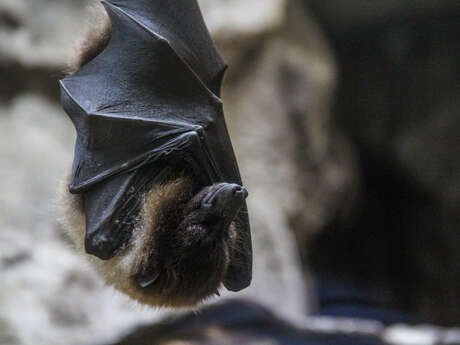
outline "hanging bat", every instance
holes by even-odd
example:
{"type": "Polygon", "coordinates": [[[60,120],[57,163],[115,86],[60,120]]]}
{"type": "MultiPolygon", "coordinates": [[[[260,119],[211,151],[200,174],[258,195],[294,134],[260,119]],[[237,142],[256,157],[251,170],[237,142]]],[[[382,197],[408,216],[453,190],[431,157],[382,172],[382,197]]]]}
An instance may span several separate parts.
{"type": "Polygon", "coordinates": [[[226,66],[216,49],[206,28],[196,0],[112,0],[103,2],[110,21],[106,31],[86,44],[81,54],[78,69],[60,81],[62,104],[77,130],[74,161],[65,202],[68,228],[72,238],[89,256],[110,284],[141,302],[156,306],[192,306],[217,292],[222,283],[228,290],[238,291],[248,286],[251,280],[252,254],[250,230],[245,200],[248,194],[242,183],[224,118],[220,90],[226,66]]]}

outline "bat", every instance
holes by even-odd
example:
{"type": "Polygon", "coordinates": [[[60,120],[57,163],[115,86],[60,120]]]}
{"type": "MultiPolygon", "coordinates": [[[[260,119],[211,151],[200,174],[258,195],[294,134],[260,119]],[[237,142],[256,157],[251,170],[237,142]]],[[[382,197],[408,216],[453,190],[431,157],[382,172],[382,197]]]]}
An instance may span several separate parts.
{"type": "Polygon", "coordinates": [[[226,66],[209,35],[196,0],[112,0],[102,2],[110,20],[107,31],[83,50],[78,68],[60,81],[62,105],[77,130],[73,166],[65,202],[67,223],[71,236],[98,267],[108,283],[143,303],[158,306],[192,306],[217,292],[222,283],[228,290],[238,291],[250,285],[252,274],[252,246],[246,201],[247,191],[242,185],[239,170],[225,122],[220,92],[226,66]]]}

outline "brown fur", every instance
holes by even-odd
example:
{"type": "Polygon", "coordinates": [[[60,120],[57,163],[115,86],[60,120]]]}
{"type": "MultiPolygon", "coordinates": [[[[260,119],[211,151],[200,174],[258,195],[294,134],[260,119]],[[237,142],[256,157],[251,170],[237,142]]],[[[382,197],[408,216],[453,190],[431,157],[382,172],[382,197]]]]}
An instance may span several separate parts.
{"type": "Polygon", "coordinates": [[[194,257],[190,256],[187,261],[187,252],[195,245],[189,245],[194,239],[195,234],[187,229],[180,228],[184,217],[184,207],[193,196],[192,191],[192,183],[187,177],[170,182],[166,185],[155,188],[146,197],[143,210],[143,227],[139,228],[135,234],[134,245],[134,250],[137,254],[133,264],[133,278],[148,271],[154,266],[161,266],[162,261],[167,263],[157,281],[150,287],[141,289],[138,299],[142,298],[143,303],[154,305],[161,305],[178,307],[192,306],[215,293],[225,276],[228,263],[228,248],[221,239],[211,248],[207,248],[208,255],[214,258],[210,266],[203,270],[198,269],[198,263],[193,261],[194,257]]]}
{"type": "MultiPolygon", "coordinates": [[[[192,307],[215,293],[220,286],[225,276],[229,258],[229,251],[233,245],[236,234],[236,227],[232,224],[223,239],[218,239],[205,249],[207,257],[213,258],[202,271],[198,268],[193,255],[186,257],[190,242],[195,240],[194,235],[187,226],[187,231],[181,230],[180,224],[184,218],[184,209],[186,204],[192,197],[192,181],[187,178],[179,178],[164,185],[154,187],[146,196],[142,210],[142,222],[136,227],[130,244],[113,258],[105,261],[89,255],[86,256],[108,284],[143,304],[152,306],[181,307],[192,307]],[[152,267],[163,270],[157,282],[146,288],[141,288],[135,278],[152,269],[152,267]],[[167,268],[161,266],[161,262],[176,262],[180,263],[175,266],[168,263],[167,268]],[[181,261],[184,256],[185,260],[181,261]]],[[[69,194],[66,182],[62,187],[63,225],[79,252],[84,253],[85,219],[81,196],[69,194]]]]}
{"type": "Polygon", "coordinates": [[[75,47],[75,52],[72,58],[68,63],[64,72],[67,76],[73,74],[76,72],[83,66],[89,62],[102,52],[106,47],[112,35],[112,26],[109,18],[105,10],[98,7],[93,11],[94,21],[96,24],[91,25],[91,28],[77,44],[75,47]]]}

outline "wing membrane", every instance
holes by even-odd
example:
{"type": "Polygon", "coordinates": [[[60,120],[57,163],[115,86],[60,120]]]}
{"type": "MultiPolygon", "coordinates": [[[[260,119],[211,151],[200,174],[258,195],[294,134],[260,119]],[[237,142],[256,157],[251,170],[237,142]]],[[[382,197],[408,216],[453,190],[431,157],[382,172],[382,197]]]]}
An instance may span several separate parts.
{"type": "Polygon", "coordinates": [[[207,86],[213,93],[219,96],[221,85],[221,80],[226,67],[225,63],[218,52],[211,38],[204,22],[198,5],[196,1],[186,0],[166,0],[162,1],[140,0],[135,1],[127,0],[114,0],[110,3],[134,18],[150,30],[166,40],[177,53],[207,86]]]}

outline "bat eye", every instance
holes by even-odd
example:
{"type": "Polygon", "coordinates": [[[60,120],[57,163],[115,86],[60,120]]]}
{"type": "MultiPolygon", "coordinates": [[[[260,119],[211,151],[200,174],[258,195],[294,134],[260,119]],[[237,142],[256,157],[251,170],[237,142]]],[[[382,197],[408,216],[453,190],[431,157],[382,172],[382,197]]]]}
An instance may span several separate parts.
{"type": "Polygon", "coordinates": [[[221,184],[211,186],[201,202],[201,206],[204,207],[209,207],[213,206],[218,198],[220,192],[225,188],[227,184],[223,183],[221,184]]]}

